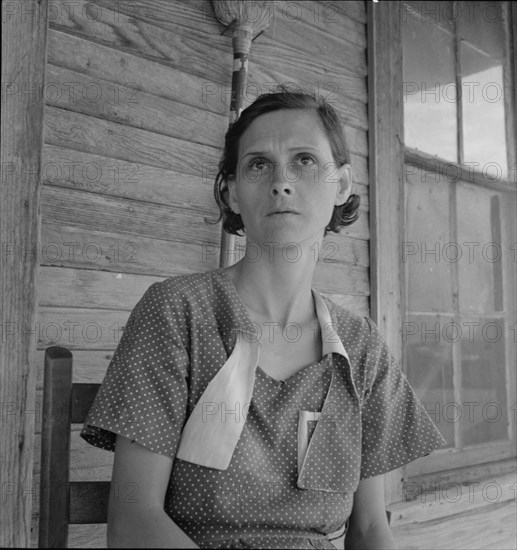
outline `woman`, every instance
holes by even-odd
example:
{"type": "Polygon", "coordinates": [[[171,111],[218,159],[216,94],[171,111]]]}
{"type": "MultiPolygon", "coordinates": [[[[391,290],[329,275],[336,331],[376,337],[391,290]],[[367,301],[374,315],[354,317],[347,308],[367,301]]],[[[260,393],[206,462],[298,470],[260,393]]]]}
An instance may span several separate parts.
{"type": "Polygon", "coordinates": [[[109,546],[237,548],[333,548],[331,541],[347,528],[345,548],[395,548],[386,518],[382,475],[441,446],[443,440],[417,400],[372,321],[338,307],[311,288],[322,236],[356,220],[360,198],[351,194],[351,172],[341,124],[334,110],[323,100],[301,93],[277,93],[260,96],[228,131],[215,190],[225,230],[234,233],[244,230],[248,241],[243,259],[229,268],[169,279],[151,286],[134,310],[81,435],[90,443],[115,452],[108,525],[109,546]]]}

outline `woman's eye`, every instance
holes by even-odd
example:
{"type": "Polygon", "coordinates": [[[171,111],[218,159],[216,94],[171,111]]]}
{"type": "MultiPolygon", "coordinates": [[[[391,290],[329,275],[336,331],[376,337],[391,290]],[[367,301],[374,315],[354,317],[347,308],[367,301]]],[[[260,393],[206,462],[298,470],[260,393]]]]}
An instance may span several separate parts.
{"type": "Polygon", "coordinates": [[[264,169],[266,162],[262,159],[253,159],[248,166],[249,169],[254,170],[260,170],[264,169]]]}
{"type": "Polygon", "coordinates": [[[312,166],[316,164],[316,161],[313,156],[308,154],[303,153],[298,156],[298,158],[299,162],[304,166],[308,166],[308,167],[312,166]]]}

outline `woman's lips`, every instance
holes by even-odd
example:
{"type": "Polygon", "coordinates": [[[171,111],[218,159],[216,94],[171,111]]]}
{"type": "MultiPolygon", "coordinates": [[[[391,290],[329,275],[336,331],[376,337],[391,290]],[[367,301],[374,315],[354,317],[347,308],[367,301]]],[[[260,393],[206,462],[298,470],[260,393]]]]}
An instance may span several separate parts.
{"type": "Polygon", "coordinates": [[[270,216],[282,214],[297,214],[299,213],[293,210],[276,210],[270,213],[266,216],[270,216]]]}

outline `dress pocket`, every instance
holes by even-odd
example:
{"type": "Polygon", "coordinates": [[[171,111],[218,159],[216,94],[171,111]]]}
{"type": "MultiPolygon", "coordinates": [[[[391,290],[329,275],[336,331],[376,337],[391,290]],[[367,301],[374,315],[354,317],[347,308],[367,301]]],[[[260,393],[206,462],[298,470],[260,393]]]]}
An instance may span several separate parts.
{"type": "Polygon", "coordinates": [[[316,424],[321,416],[321,412],[316,412],[304,410],[300,410],[298,424],[298,474],[300,474],[307,451],[309,443],[315,429],[316,424]]]}
{"type": "Polygon", "coordinates": [[[300,411],[298,426],[298,475],[297,486],[302,489],[308,489],[331,492],[355,492],[359,482],[361,466],[361,420],[359,402],[352,398],[333,371],[329,390],[321,412],[300,411]],[[312,422],[315,426],[311,436],[312,422]]]}

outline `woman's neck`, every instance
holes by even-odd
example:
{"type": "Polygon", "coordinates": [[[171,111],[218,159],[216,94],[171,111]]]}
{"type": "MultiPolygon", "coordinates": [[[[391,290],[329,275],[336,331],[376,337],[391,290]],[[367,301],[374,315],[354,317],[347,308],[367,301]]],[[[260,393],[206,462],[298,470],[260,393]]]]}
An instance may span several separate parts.
{"type": "Polygon", "coordinates": [[[294,322],[302,325],[313,321],[315,312],[311,289],[320,243],[313,243],[310,247],[299,244],[269,246],[248,245],[243,259],[226,270],[232,279],[240,297],[254,321],[280,323],[282,327],[294,322]]]}

